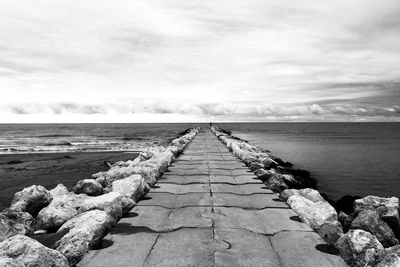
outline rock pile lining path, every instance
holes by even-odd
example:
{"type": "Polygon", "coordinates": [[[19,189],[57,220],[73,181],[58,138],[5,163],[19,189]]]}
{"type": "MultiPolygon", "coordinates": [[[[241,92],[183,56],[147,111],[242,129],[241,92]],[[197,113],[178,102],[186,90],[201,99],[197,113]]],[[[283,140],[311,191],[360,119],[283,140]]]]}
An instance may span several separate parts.
{"type": "Polygon", "coordinates": [[[186,150],[160,179],[151,191],[132,210],[127,218],[122,218],[117,225],[103,240],[104,248],[88,252],[78,266],[346,266],[342,259],[338,256],[323,252],[325,247],[324,242],[307,224],[296,221],[296,213],[292,210],[271,191],[206,128],[199,133],[186,150]]]}

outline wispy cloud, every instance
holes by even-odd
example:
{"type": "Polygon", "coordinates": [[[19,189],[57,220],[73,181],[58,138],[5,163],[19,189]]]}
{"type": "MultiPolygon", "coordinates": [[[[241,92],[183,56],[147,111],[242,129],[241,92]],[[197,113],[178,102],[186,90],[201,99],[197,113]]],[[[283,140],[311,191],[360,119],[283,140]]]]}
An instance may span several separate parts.
{"type": "Polygon", "coordinates": [[[116,115],[122,121],[153,120],[245,120],[399,120],[398,104],[400,100],[400,21],[400,4],[397,0],[377,1],[372,0],[334,1],[307,0],[303,1],[273,0],[165,1],[91,0],[85,1],[16,0],[0,2],[0,121],[24,121],[93,120],[113,121],[116,115]]]}

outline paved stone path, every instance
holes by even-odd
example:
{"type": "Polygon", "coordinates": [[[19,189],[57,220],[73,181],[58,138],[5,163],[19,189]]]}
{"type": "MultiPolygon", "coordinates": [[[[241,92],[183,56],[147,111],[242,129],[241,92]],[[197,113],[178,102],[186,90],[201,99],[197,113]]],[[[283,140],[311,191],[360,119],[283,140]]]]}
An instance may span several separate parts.
{"type": "Polygon", "coordinates": [[[297,266],[345,266],[340,257],[323,252],[325,247],[322,240],[308,225],[296,221],[296,214],[249,171],[247,167],[238,159],[208,130],[202,130],[182,155],[159,180],[156,185],[131,212],[129,217],[121,219],[118,224],[104,240],[104,248],[89,252],[81,262],[79,266],[297,266]]]}

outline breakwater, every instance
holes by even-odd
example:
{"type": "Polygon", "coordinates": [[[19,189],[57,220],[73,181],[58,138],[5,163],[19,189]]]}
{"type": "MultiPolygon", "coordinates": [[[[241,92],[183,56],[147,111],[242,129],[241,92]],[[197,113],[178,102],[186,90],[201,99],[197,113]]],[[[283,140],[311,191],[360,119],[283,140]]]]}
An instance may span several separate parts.
{"type": "Polygon", "coordinates": [[[108,171],[93,174],[90,178],[79,181],[70,193],[62,183],[50,190],[38,185],[34,185],[15,193],[11,206],[0,213],[0,266],[75,266],[89,250],[97,247],[106,233],[124,216],[128,213],[147,192],[168,168],[175,158],[179,156],[198,133],[199,128],[192,128],[181,133],[179,137],[172,140],[168,146],[151,147],[133,160],[115,162],[108,171]]]}
{"type": "Polygon", "coordinates": [[[339,200],[335,209],[316,189],[316,181],[310,178],[309,173],[303,171],[293,170],[291,165],[275,157],[268,151],[250,144],[246,141],[231,135],[230,132],[213,126],[212,132],[262,180],[270,189],[279,194],[280,198],[296,211],[302,221],[310,225],[324,239],[327,244],[332,246],[343,259],[351,266],[398,266],[400,262],[400,253],[399,238],[400,234],[399,201],[397,197],[383,198],[375,196],[368,196],[364,198],[358,198],[349,196],[339,200]]]}

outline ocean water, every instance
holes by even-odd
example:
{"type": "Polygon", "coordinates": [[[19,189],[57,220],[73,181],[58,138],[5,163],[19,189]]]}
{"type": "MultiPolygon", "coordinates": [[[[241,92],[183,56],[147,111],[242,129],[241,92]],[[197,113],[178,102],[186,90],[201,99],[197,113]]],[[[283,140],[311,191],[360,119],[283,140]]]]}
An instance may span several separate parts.
{"type": "Polygon", "coordinates": [[[89,152],[100,151],[140,151],[152,145],[163,144],[167,143],[170,138],[176,137],[178,133],[194,125],[195,124],[146,124],[141,124],[0,124],[0,154],[58,152],[80,152],[85,151],[89,152]]]}
{"type": "Polygon", "coordinates": [[[336,200],[346,194],[364,196],[372,194],[384,197],[395,196],[400,197],[400,123],[256,123],[230,124],[217,124],[226,129],[232,130],[234,135],[267,149],[277,156],[292,163],[297,167],[308,170],[318,180],[318,189],[326,194],[332,199],[336,200]]]}
{"type": "MultiPolygon", "coordinates": [[[[394,196],[400,197],[400,123],[222,123],[217,125],[233,131],[233,134],[261,147],[268,149],[275,155],[294,164],[296,167],[308,170],[318,180],[318,189],[332,198],[336,200],[346,194],[365,196],[371,194],[385,197],[394,196]]],[[[174,138],[178,133],[188,128],[200,124],[155,124],[0,124],[0,153],[4,154],[50,152],[101,151],[140,151],[152,145],[167,143],[170,138],[174,138]]]]}

